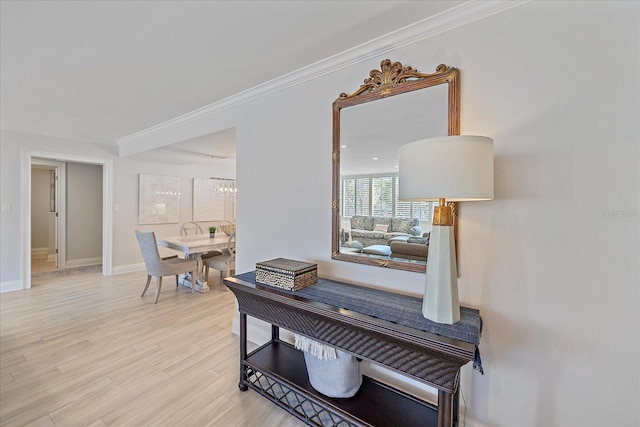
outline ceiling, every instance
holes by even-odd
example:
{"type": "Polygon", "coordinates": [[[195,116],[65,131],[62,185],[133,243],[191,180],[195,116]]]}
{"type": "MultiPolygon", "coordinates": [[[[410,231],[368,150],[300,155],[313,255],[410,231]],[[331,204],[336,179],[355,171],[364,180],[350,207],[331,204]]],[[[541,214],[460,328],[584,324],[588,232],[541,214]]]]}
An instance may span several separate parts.
{"type": "Polygon", "coordinates": [[[60,137],[74,140],[116,145],[118,140],[226,98],[458,5],[464,1],[221,1],[15,1],[1,0],[0,5],[1,28],[0,41],[1,89],[0,124],[3,129],[60,137]]]}
{"type": "Polygon", "coordinates": [[[398,172],[398,150],[402,145],[425,138],[448,135],[448,84],[440,84],[435,86],[400,94],[345,108],[340,111],[340,171],[341,175],[353,175],[398,172]]]}
{"type": "Polygon", "coordinates": [[[139,159],[155,163],[175,165],[191,165],[201,163],[212,165],[228,164],[230,162],[235,165],[236,153],[236,137],[235,128],[229,128],[213,133],[207,134],[194,138],[182,141],[148,151],[144,151],[133,154],[130,157],[139,159]]]}

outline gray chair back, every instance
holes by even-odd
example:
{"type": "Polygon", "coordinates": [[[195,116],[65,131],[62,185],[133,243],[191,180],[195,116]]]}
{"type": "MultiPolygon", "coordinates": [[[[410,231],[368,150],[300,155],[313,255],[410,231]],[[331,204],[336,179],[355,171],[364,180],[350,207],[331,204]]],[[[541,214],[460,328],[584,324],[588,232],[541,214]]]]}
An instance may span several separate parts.
{"type": "Polygon", "coordinates": [[[146,232],[135,230],[136,237],[142,253],[145,265],[149,275],[154,276],[161,276],[165,275],[162,260],[159,254],[156,238],[154,232],[146,232]]]}
{"type": "Polygon", "coordinates": [[[227,248],[223,249],[223,255],[225,254],[229,255],[234,258],[236,253],[236,235],[234,230],[230,236],[229,236],[227,248]]]}
{"type": "Polygon", "coordinates": [[[194,222],[185,222],[181,227],[180,234],[182,235],[186,235],[203,234],[203,231],[199,224],[198,224],[194,222]]]}

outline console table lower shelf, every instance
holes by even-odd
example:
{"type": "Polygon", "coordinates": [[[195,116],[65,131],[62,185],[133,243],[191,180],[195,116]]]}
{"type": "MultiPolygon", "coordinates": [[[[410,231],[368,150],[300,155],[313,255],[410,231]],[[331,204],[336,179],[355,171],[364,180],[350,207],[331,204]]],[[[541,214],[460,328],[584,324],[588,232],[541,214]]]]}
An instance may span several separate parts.
{"type": "Polygon", "coordinates": [[[476,310],[466,309],[458,325],[435,325],[440,334],[409,326],[415,324],[424,326],[420,299],[320,278],[316,284],[295,293],[255,283],[255,271],[224,279],[224,283],[235,295],[238,303],[240,342],[240,377],[239,386],[242,391],[253,389],[308,424],[323,427],[380,426],[422,426],[455,427],[458,423],[459,389],[460,368],[475,358],[482,320],[476,310]],[[280,327],[344,351],[361,360],[376,364],[408,378],[438,389],[437,407],[380,382],[366,377],[354,398],[334,399],[317,392],[309,383],[304,354],[279,338],[280,327]],[[247,350],[247,315],[271,323],[271,341],[249,354],[247,350]],[[375,311],[376,317],[352,309],[361,306],[364,312],[375,311]]]}
{"type": "Polygon", "coordinates": [[[248,355],[241,368],[245,374],[241,380],[240,387],[249,387],[308,424],[322,426],[387,426],[391,427],[408,426],[437,426],[437,411],[436,407],[368,377],[364,376],[362,386],[354,397],[346,399],[336,399],[325,396],[314,390],[309,382],[303,354],[288,343],[277,340],[272,340],[248,355]]]}

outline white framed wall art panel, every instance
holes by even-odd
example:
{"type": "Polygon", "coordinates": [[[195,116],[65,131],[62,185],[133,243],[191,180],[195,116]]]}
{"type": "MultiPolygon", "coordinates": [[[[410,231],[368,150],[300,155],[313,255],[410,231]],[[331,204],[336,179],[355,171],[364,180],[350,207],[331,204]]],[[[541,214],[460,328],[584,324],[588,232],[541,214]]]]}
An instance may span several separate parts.
{"type": "Polygon", "coordinates": [[[138,224],[152,224],[175,223],[179,223],[180,193],[180,177],[145,174],[139,174],[139,213],[138,224]]]}
{"type": "Polygon", "coordinates": [[[224,197],[220,197],[219,191],[217,197],[216,194],[221,182],[228,183],[233,182],[235,187],[235,181],[228,179],[193,178],[193,221],[197,222],[202,221],[231,221],[235,220],[235,193],[224,197]]]}

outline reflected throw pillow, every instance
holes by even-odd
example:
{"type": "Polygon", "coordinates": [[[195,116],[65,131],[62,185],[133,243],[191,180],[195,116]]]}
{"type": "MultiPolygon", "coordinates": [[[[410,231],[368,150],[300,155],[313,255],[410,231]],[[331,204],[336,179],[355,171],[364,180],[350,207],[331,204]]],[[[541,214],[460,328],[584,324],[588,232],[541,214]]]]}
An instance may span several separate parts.
{"type": "Polygon", "coordinates": [[[373,232],[374,231],[381,232],[385,232],[385,234],[388,230],[389,226],[388,224],[375,224],[373,232]]]}

